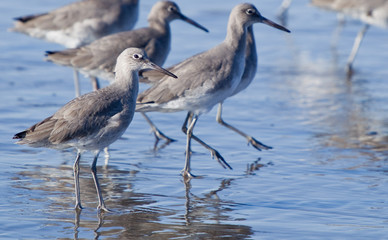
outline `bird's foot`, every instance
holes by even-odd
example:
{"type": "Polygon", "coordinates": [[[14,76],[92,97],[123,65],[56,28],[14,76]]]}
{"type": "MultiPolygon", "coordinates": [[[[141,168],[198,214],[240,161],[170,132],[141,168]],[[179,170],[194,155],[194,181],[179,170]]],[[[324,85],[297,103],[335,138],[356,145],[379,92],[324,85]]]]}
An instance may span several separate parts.
{"type": "Polygon", "coordinates": [[[83,209],[82,205],[80,204],[82,203],[76,203],[75,207],[75,211],[76,209],[78,211],[83,209]]]}
{"type": "Polygon", "coordinates": [[[160,131],[159,130],[155,130],[154,133],[154,135],[157,140],[157,141],[162,140],[166,141],[168,143],[174,142],[177,140],[170,138],[160,131]]]}
{"type": "Polygon", "coordinates": [[[268,150],[273,148],[264,144],[252,137],[249,137],[248,140],[248,145],[250,144],[255,148],[260,151],[263,150],[268,150]]]}
{"type": "Polygon", "coordinates": [[[227,168],[231,170],[232,170],[232,168],[224,159],[219,152],[214,149],[210,149],[211,155],[213,159],[216,158],[216,159],[222,167],[226,169],[227,168]]]}
{"type": "Polygon", "coordinates": [[[109,209],[103,204],[104,205],[99,205],[97,208],[98,213],[107,212],[113,212],[113,211],[109,209]]]}
{"type": "Polygon", "coordinates": [[[197,178],[197,176],[191,173],[191,171],[187,169],[183,169],[181,172],[181,174],[184,178],[185,180],[189,180],[193,178],[197,178]]]}

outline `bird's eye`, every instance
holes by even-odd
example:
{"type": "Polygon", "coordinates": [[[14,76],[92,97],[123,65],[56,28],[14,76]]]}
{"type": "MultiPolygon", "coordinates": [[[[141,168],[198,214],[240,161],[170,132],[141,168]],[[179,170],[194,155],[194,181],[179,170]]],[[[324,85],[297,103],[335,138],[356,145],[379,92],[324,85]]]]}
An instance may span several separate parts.
{"type": "Polygon", "coordinates": [[[176,11],[175,7],[173,6],[169,6],[168,9],[168,11],[172,12],[176,11]]]}
{"type": "Polygon", "coordinates": [[[246,12],[248,15],[253,15],[255,12],[255,10],[253,9],[247,9],[246,12]]]}
{"type": "Polygon", "coordinates": [[[138,59],[142,58],[142,55],[138,54],[134,54],[133,57],[134,59],[138,59]]]}

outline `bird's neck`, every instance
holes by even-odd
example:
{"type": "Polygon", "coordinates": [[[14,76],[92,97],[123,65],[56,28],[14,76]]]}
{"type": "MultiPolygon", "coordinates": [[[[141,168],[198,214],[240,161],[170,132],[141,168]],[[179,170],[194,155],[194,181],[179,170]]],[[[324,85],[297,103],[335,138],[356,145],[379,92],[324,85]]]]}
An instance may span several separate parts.
{"type": "Polygon", "coordinates": [[[124,95],[133,96],[136,98],[138,92],[139,86],[139,81],[138,72],[136,71],[126,71],[122,69],[124,68],[119,69],[115,74],[115,79],[113,83],[110,85],[122,91],[124,95]]]}
{"type": "Polygon", "coordinates": [[[151,17],[148,19],[149,27],[154,29],[164,34],[170,35],[170,29],[169,22],[164,19],[153,18],[151,17]]]}
{"type": "Polygon", "coordinates": [[[225,39],[225,43],[229,45],[237,54],[245,51],[246,43],[246,39],[247,33],[246,27],[241,24],[236,23],[236,19],[230,19],[229,22],[227,30],[227,34],[225,39]]]}
{"type": "Polygon", "coordinates": [[[255,41],[253,29],[253,27],[252,25],[247,28],[246,45],[246,58],[252,61],[252,63],[257,64],[257,54],[255,41]]]}

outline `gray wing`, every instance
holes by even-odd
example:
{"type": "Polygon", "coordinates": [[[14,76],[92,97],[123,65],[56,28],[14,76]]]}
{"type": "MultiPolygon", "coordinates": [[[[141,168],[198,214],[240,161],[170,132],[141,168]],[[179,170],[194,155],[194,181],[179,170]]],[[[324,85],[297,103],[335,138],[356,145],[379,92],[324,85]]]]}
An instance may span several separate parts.
{"type": "Polygon", "coordinates": [[[99,130],[108,124],[109,119],[116,114],[122,111],[123,109],[120,99],[109,97],[109,102],[100,91],[95,91],[72,100],[66,104],[53,115],[38,123],[26,130],[15,135],[14,139],[21,139],[20,144],[29,144],[36,147],[46,146],[47,147],[52,147],[57,144],[64,143],[70,140],[82,138],[99,130]]]}
{"type": "Polygon", "coordinates": [[[120,1],[115,0],[113,1],[102,1],[88,0],[86,1],[76,2],[57,9],[45,14],[41,14],[33,16],[22,17],[16,19],[23,23],[21,26],[16,26],[16,29],[21,30],[24,28],[38,28],[48,30],[59,30],[71,27],[74,23],[82,21],[88,19],[94,19],[97,25],[105,24],[104,21],[110,21],[110,19],[115,19],[120,13],[120,1]],[[22,29],[17,29],[19,27],[22,29]]]}
{"type": "Polygon", "coordinates": [[[231,65],[230,63],[231,59],[227,56],[222,54],[216,54],[218,48],[215,48],[208,51],[196,55],[168,69],[179,77],[175,79],[164,77],[158,81],[151,87],[138,95],[137,103],[164,103],[180,97],[194,93],[199,88],[206,85],[207,92],[211,92],[215,89],[219,89],[227,86],[223,85],[230,75],[230,68],[226,67],[231,65]]]}
{"type": "Polygon", "coordinates": [[[49,140],[55,144],[68,141],[68,140],[82,138],[94,133],[107,125],[110,118],[123,110],[120,98],[115,98],[110,94],[104,94],[104,91],[95,91],[75,99],[68,103],[52,116],[52,119],[56,121],[50,136],[49,140]],[[107,95],[111,95],[108,98],[107,95]]]}
{"type": "Polygon", "coordinates": [[[46,60],[48,60],[58,64],[64,65],[86,70],[95,69],[99,69],[113,73],[117,58],[122,51],[129,47],[146,48],[150,41],[154,33],[150,28],[142,28],[136,30],[123,32],[112,34],[97,40],[88,45],[78,48],[55,52],[47,52],[47,56],[46,60]]]}

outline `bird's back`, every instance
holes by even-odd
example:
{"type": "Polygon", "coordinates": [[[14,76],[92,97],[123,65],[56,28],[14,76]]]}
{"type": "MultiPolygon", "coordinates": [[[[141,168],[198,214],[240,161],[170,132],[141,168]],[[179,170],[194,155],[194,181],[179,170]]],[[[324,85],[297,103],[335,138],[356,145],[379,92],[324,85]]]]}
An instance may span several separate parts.
{"type": "Polygon", "coordinates": [[[67,47],[76,47],[84,45],[104,36],[112,33],[131,29],[134,25],[137,19],[138,13],[138,9],[137,5],[122,5],[122,0],[84,0],[86,1],[76,2],[65,6],[44,14],[32,15],[20,18],[16,18],[15,26],[11,30],[28,34],[32,36],[61,44],[67,47]]]}
{"type": "Polygon", "coordinates": [[[129,109],[128,100],[124,100],[126,92],[122,91],[122,93],[118,92],[117,88],[109,87],[83,95],[69,102],[61,108],[53,115],[38,123],[26,130],[15,135],[14,138],[21,140],[17,144],[26,144],[33,147],[43,147],[63,149],[71,147],[84,148],[87,150],[94,149],[99,149],[103,145],[109,145],[113,140],[117,139],[115,134],[121,134],[128,126],[132,118],[134,109],[129,109]],[[106,134],[113,135],[104,140],[106,134]],[[110,129],[108,132],[106,128],[110,129]]]}

